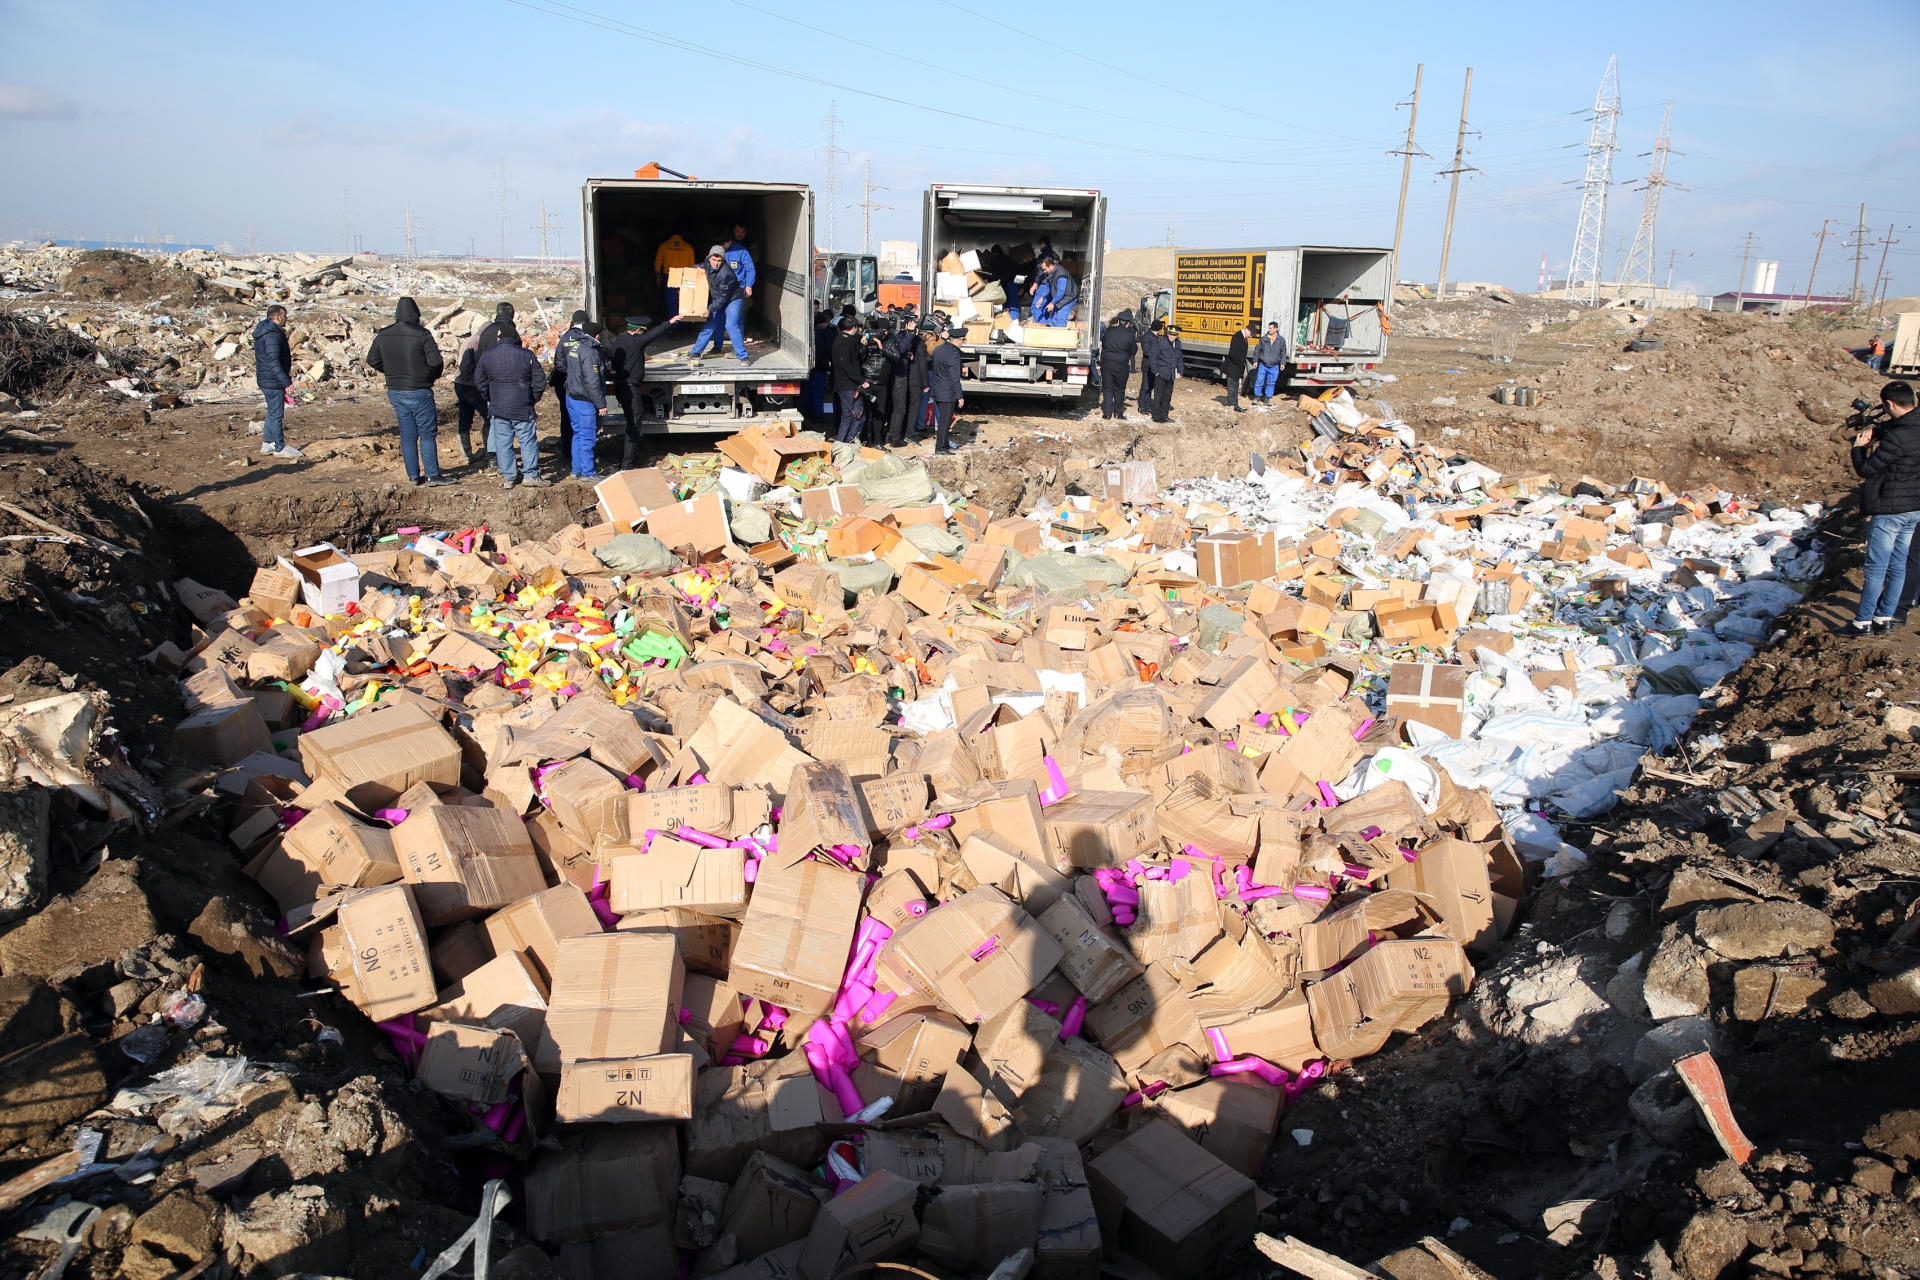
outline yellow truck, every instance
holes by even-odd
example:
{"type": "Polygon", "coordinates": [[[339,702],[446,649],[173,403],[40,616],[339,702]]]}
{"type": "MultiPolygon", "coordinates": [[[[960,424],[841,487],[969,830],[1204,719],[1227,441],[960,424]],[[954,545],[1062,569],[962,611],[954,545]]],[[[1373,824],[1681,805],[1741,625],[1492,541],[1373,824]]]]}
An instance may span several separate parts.
{"type": "MultiPolygon", "coordinates": [[[[1284,248],[1203,250],[1177,253],[1170,302],[1171,321],[1180,327],[1187,372],[1220,376],[1231,336],[1242,325],[1253,324],[1256,344],[1268,321],[1278,321],[1289,348],[1282,384],[1310,388],[1347,385],[1364,379],[1384,362],[1390,325],[1387,315],[1393,279],[1392,252],[1386,248],[1297,246],[1284,248]]],[[[1151,319],[1155,301],[1143,298],[1142,311],[1151,319]]]]}

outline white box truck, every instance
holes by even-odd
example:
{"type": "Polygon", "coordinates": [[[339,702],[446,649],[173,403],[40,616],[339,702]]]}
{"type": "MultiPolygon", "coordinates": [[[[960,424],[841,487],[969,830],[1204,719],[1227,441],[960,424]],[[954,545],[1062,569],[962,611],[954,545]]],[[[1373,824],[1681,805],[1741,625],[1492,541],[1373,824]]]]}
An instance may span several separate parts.
{"type": "Polygon", "coordinates": [[[1085,393],[1097,357],[1104,259],[1106,199],[1096,190],[935,183],[924,194],[921,248],[921,313],[942,312],[969,331],[962,345],[966,395],[1009,394],[1072,399],[1085,393]],[[1031,282],[1029,263],[1044,237],[1078,285],[1079,297],[1070,326],[1055,329],[1010,323],[1003,303],[994,304],[992,296],[1031,282]],[[942,261],[961,270],[944,271],[942,261]]]}
{"type": "MultiPolygon", "coordinates": [[[[671,315],[656,259],[661,244],[676,234],[692,247],[699,266],[709,246],[726,240],[736,222],[747,226],[746,246],[756,262],[757,282],[743,317],[752,362],[740,368],[723,336],[701,365],[691,365],[686,356],[701,328],[697,323],[675,327],[650,347],[643,389],[643,432],[736,431],[755,422],[799,419],[814,352],[815,283],[812,192],[806,184],[662,179],[589,179],[583,187],[583,285],[588,316],[604,323],[609,316],[648,316],[657,322],[671,315]]],[[[603,428],[625,420],[612,402],[603,428]]]]}
{"type": "MultiPolygon", "coordinates": [[[[1170,318],[1180,327],[1187,371],[1220,377],[1229,339],[1242,324],[1253,323],[1256,333],[1250,352],[1269,321],[1277,321],[1290,349],[1282,384],[1314,389],[1360,382],[1385,360],[1393,273],[1392,252],[1383,248],[1298,246],[1281,248],[1190,251],[1176,254],[1170,318]]],[[[1142,310],[1151,310],[1152,303],[1143,299],[1142,310]]]]}

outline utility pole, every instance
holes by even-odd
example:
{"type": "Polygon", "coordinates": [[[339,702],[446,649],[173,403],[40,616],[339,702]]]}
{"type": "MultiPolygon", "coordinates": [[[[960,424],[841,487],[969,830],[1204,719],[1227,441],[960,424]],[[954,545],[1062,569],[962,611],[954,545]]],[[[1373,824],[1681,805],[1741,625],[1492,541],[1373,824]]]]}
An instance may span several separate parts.
{"type": "Polygon", "coordinates": [[[1463,172],[1478,172],[1464,163],[1464,143],[1468,126],[1468,116],[1473,70],[1470,66],[1466,71],[1460,119],[1453,162],[1449,169],[1441,171],[1440,177],[1451,175],[1451,187],[1443,233],[1443,240],[1436,293],[1436,300],[1445,300],[1451,241],[1454,227],[1460,179],[1463,172]]]}
{"type": "Polygon", "coordinates": [[[500,236],[500,257],[507,260],[510,256],[508,196],[514,193],[508,186],[508,173],[503,159],[499,162],[496,192],[499,202],[500,236]]]}
{"type": "Polygon", "coordinates": [[[540,258],[543,268],[548,261],[550,256],[550,234],[560,218],[557,213],[549,214],[543,195],[540,206],[540,222],[533,227],[540,233],[540,258]]]}
{"type": "Polygon", "coordinates": [[[1617,132],[1620,113],[1616,56],[1610,58],[1595,100],[1588,144],[1581,209],[1570,259],[1565,297],[1573,301],[1583,295],[1576,287],[1585,284],[1584,299],[1591,305],[1599,304],[1601,278],[1604,272],[1604,237],[1607,205],[1611,184],[1612,157],[1617,148],[1617,132]]]}
{"type": "Polygon", "coordinates": [[[824,120],[829,135],[826,147],[816,149],[816,155],[822,156],[826,163],[827,215],[827,229],[826,242],[822,247],[829,252],[837,248],[837,164],[841,158],[850,158],[850,154],[838,146],[838,133],[842,123],[837,116],[837,100],[831,100],[829,114],[824,120]]]}
{"type": "Polygon", "coordinates": [[[243,240],[244,253],[250,256],[257,252],[257,238],[255,224],[250,220],[244,225],[243,240]]]}
{"type": "Polygon", "coordinates": [[[1857,308],[1861,302],[1860,289],[1860,276],[1865,256],[1867,241],[1867,230],[1864,223],[1865,202],[1861,203],[1854,237],[1854,262],[1853,279],[1849,294],[1850,305],[1857,308]]]}
{"type": "Polygon", "coordinates": [[[1642,213],[1616,291],[1616,297],[1625,297],[1628,284],[1645,284],[1651,289],[1654,283],[1657,259],[1656,242],[1656,224],[1662,190],[1670,184],[1665,175],[1667,161],[1671,153],[1672,102],[1668,102],[1651,156],[1649,173],[1641,190],[1644,194],[1642,213]]]}
{"type": "Polygon", "coordinates": [[[1177,247],[1178,240],[1177,233],[1177,221],[1169,218],[1165,233],[1165,245],[1170,248],[1177,247]]]}
{"type": "Polygon", "coordinates": [[[1750,259],[1754,238],[1754,232],[1747,233],[1736,293],[1735,314],[1741,314],[1744,310],[1744,298],[1747,266],[1750,259]]]}
{"type": "Polygon", "coordinates": [[[1669,257],[1669,264],[1663,288],[1670,291],[1672,286],[1672,280],[1677,259],[1677,250],[1670,250],[1669,257]]]}
{"type": "Polygon", "coordinates": [[[352,227],[351,198],[350,190],[343,188],[343,208],[342,239],[343,251],[351,255],[355,252],[355,245],[352,227]]]}
{"type": "Polygon", "coordinates": [[[1820,231],[1809,279],[1803,299],[1803,306],[1809,306],[1815,283],[1820,257],[1823,249],[1828,227],[1833,219],[1824,219],[1820,231]]]}
{"type": "Polygon", "coordinates": [[[1883,298],[1882,292],[1886,282],[1886,264],[1888,251],[1892,245],[1899,242],[1893,238],[1894,224],[1890,224],[1886,237],[1879,242],[1882,248],[1882,254],[1875,279],[1871,308],[1877,311],[1883,298]]]}
{"type": "Polygon", "coordinates": [[[403,230],[406,258],[411,261],[417,258],[416,230],[422,225],[412,214],[410,200],[404,206],[403,230]]]}
{"type": "Polygon", "coordinates": [[[863,201],[850,206],[862,209],[862,252],[868,254],[872,253],[871,215],[874,210],[889,210],[893,207],[873,201],[872,196],[877,191],[883,191],[888,189],[873,185],[871,174],[871,159],[864,161],[863,201]]]}
{"type": "Polygon", "coordinates": [[[1416,78],[1410,102],[1410,115],[1406,138],[1402,147],[1386,154],[1403,156],[1403,169],[1393,246],[1394,273],[1396,281],[1400,273],[1400,257],[1405,214],[1409,189],[1412,161],[1417,156],[1431,159],[1430,155],[1419,148],[1415,140],[1420,94],[1424,68],[1424,63],[1416,65],[1416,78]]]}

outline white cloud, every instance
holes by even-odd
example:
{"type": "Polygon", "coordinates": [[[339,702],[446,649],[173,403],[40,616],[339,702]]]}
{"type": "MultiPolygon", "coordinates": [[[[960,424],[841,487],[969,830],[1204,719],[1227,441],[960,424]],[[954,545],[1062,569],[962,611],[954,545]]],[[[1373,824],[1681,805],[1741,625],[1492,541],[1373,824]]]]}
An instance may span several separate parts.
{"type": "Polygon", "coordinates": [[[0,82],[0,123],[33,120],[69,120],[79,117],[79,108],[77,104],[39,86],[0,82]]]}

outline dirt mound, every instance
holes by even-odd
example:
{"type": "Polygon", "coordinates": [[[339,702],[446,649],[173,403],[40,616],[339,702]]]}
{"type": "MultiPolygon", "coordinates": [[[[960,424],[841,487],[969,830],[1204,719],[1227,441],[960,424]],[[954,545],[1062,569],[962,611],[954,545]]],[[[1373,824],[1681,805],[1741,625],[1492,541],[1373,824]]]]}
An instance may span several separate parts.
{"type": "Polygon", "coordinates": [[[105,381],[114,376],[133,374],[142,359],[138,348],[122,347],[105,357],[106,367],[101,366],[102,352],[91,340],[64,327],[40,322],[30,316],[0,313],[0,393],[30,402],[56,399],[86,386],[105,381]]]}
{"type": "Polygon", "coordinates": [[[106,300],[136,304],[171,298],[183,301],[200,297],[207,292],[207,285],[201,277],[168,261],[156,261],[134,254],[116,250],[96,250],[81,254],[61,279],[61,289],[75,299],[101,301],[106,300]]]}
{"type": "Polygon", "coordinates": [[[1872,396],[1881,381],[1828,336],[1808,333],[1769,318],[1692,312],[1658,313],[1635,333],[1662,341],[1660,350],[1627,352],[1625,334],[1578,351],[1559,366],[1517,378],[1542,393],[1539,409],[1506,409],[1490,400],[1494,384],[1511,376],[1503,366],[1489,371],[1486,398],[1447,397],[1453,404],[1404,405],[1417,427],[1459,435],[1462,451],[1513,471],[1648,474],[1682,488],[1711,484],[1756,497],[1832,500],[1854,486],[1845,440],[1837,431],[1854,396],[1872,396]]]}

